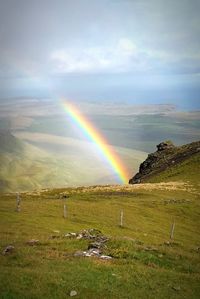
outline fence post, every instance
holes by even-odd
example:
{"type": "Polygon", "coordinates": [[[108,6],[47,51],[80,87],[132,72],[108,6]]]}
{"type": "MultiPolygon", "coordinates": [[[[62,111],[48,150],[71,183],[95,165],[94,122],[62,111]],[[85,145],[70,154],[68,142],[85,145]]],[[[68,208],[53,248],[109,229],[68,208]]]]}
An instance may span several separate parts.
{"type": "Polygon", "coordinates": [[[124,213],[123,215],[123,210],[121,210],[120,215],[120,227],[123,227],[123,219],[124,213]]]}
{"type": "Polygon", "coordinates": [[[66,218],[67,218],[67,213],[66,204],[64,204],[63,217],[66,218]]]}
{"type": "Polygon", "coordinates": [[[21,211],[20,202],[21,204],[21,199],[18,191],[16,194],[16,211],[19,212],[21,211]]]}
{"type": "Polygon", "coordinates": [[[175,220],[174,220],[171,226],[170,237],[171,240],[173,240],[174,236],[175,224],[175,220]]]}

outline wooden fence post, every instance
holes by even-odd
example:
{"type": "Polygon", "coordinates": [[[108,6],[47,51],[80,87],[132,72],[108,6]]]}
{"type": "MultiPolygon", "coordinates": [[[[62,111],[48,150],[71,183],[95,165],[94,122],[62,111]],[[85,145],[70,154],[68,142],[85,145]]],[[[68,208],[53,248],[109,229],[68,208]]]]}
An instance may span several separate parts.
{"type": "Polygon", "coordinates": [[[66,204],[64,204],[63,217],[66,218],[67,218],[67,213],[66,204]]]}
{"type": "Polygon", "coordinates": [[[120,227],[123,227],[123,219],[124,213],[123,215],[123,210],[121,210],[120,215],[120,227]]]}
{"type": "Polygon", "coordinates": [[[21,211],[21,207],[20,206],[21,200],[19,192],[17,192],[16,195],[16,211],[19,212],[21,211]]]}
{"type": "Polygon", "coordinates": [[[175,224],[175,220],[174,220],[171,226],[170,237],[171,240],[173,240],[174,236],[175,224]]]}

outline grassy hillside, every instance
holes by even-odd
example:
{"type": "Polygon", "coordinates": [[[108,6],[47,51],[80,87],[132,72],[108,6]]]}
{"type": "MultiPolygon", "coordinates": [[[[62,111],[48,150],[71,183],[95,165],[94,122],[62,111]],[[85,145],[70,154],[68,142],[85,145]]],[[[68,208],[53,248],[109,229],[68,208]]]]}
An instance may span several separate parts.
{"type": "Polygon", "coordinates": [[[75,290],[77,294],[76,298],[88,299],[145,298],[185,298],[196,299],[200,297],[200,261],[199,254],[200,238],[199,234],[200,224],[200,208],[199,193],[194,184],[176,183],[144,184],[135,185],[58,189],[21,194],[21,212],[15,212],[16,199],[14,194],[2,194],[0,198],[0,247],[2,252],[8,244],[15,246],[12,252],[0,256],[0,298],[18,299],[27,298],[69,298],[70,290],[75,290]],[[103,260],[97,257],[82,257],[74,256],[75,252],[87,250],[90,240],[64,237],[67,232],[78,232],[91,228],[96,228],[110,238],[103,250],[103,254],[111,256],[111,260],[103,260]],[[175,220],[174,239],[169,239],[171,224],[175,220]],[[31,239],[38,239],[39,243],[33,246],[26,244],[31,239]],[[67,204],[67,219],[63,218],[63,203],[67,204]],[[119,227],[120,219],[120,213],[123,209],[123,227],[119,227]]]}
{"type": "Polygon", "coordinates": [[[139,168],[139,172],[132,178],[129,181],[130,184],[135,184],[143,182],[157,182],[173,180],[180,180],[180,179],[192,181],[195,180],[195,183],[198,183],[197,179],[198,175],[195,173],[200,171],[199,170],[200,141],[195,142],[181,146],[175,146],[172,142],[168,140],[161,143],[157,145],[157,151],[153,153],[149,154],[145,161],[141,164],[139,168]]]}
{"type": "MultiPolygon", "coordinates": [[[[200,154],[198,151],[189,158],[153,177],[151,183],[132,185],[112,185],[38,190],[31,192],[21,192],[20,196],[21,200],[20,212],[16,212],[16,193],[0,193],[0,274],[0,299],[60,299],[69,298],[72,290],[76,291],[75,298],[88,299],[133,299],[169,299],[200,299],[200,293],[200,237],[199,233],[200,225],[200,175],[199,166],[200,154]],[[104,238],[108,238],[101,248],[101,255],[89,256],[83,256],[88,249],[98,245],[98,233],[94,234],[92,239],[80,237],[80,233],[90,229],[100,230],[104,238]],[[63,209],[65,203],[67,216],[63,218],[63,209]],[[172,224],[175,224],[173,235],[170,239],[172,224]],[[13,246],[8,253],[4,251],[9,245],[13,246]],[[110,257],[110,259],[101,259],[102,254],[110,257]],[[78,233],[79,237],[70,235],[68,233],[78,233]],[[123,222],[120,226],[123,211],[123,222]]],[[[1,161],[3,166],[1,175],[13,177],[13,185],[26,182],[25,178],[31,182],[35,182],[35,175],[40,181],[44,180],[56,183],[59,176],[59,168],[56,174],[57,157],[49,156],[47,160],[46,152],[24,142],[25,147],[22,156],[16,154],[17,160],[12,160],[12,153],[4,152],[4,156],[8,158],[7,162],[1,161]],[[24,169],[29,170],[24,175],[24,169]],[[46,164],[46,169],[41,166],[46,164]]],[[[129,150],[125,155],[128,160],[131,156],[129,150]]],[[[60,161],[60,168],[65,166],[64,161],[60,161]]],[[[91,180],[94,172],[90,172],[91,180]]]]}
{"type": "Polygon", "coordinates": [[[147,181],[152,182],[159,182],[166,181],[164,182],[175,181],[187,181],[191,183],[196,185],[196,187],[200,188],[200,176],[199,178],[200,170],[200,152],[199,152],[188,159],[166,170],[152,178],[147,181]]]}
{"type": "MultiPolygon", "coordinates": [[[[1,166],[0,171],[0,190],[6,192],[11,192],[24,191],[45,188],[65,187],[70,186],[88,185],[114,183],[118,182],[118,178],[113,175],[113,171],[109,168],[106,162],[98,158],[90,149],[92,147],[91,143],[85,143],[81,141],[75,141],[51,135],[45,135],[48,139],[44,148],[39,148],[36,142],[34,145],[24,141],[14,136],[8,132],[3,133],[5,134],[0,134],[0,162],[1,166]],[[47,149],[54,146],[50,142],[54,143],[55,153],[47,149]]],[[[116,150],[125,164],[129,166],[129,171],[136,170],[141,162],[146,157],[146,153],[118,147],[116,150]]]]}

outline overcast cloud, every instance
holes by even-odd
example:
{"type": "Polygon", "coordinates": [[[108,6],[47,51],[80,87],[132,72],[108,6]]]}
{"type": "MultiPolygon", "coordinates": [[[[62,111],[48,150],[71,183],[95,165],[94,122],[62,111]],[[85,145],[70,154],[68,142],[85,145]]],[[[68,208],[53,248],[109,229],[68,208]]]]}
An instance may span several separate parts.
{"type": "Polygon", "coordinates": [[[187,75],[189,79],[196,87],[199,80],[200,66],[200,0],[170,0],[166,1],[160,0],[73,0],[0,0],[0,92],[7,90],[9,86],[16,89],[20,85],[22,89],[41,87],[53,88],[53,77],[62,76],[60,84],[56,78],[57,86],[62,84],[63,76],[76,75],[80,76],[105,74],[120,75],[121,82],[125,82],[128,74],[133,77],[138,76],[178,76],[187,75]]]}

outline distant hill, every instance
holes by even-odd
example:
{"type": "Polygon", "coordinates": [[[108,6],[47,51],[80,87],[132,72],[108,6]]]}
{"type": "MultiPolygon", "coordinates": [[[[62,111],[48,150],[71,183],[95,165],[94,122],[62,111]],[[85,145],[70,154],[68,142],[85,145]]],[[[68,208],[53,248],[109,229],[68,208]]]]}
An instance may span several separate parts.
{"type": "MultiPolygon", "coordinates": [[[[74,158],[64,157],[61,155],[54,155],[48,152],[47,151],[29,143],[21,140],[13,135],[9,131],[1,132],[0,139],[0,190],[4,192],[17,191],[29,191],[34,189],[76,186],[82,182],[83,185],[88,185],[89,183],[94,184],[96,183],[95,179],[98,179],[98,175],[95,172],[96,170],[94,165],[94,176],[90,170],[86,174],[86,165],[88,162],[88,169],[91,167],[88,161],[85,161],[85,165],[83,165],[83,161],[77,157],[76,162],[74,158]],[[79,167],[75,167],[76,163],[78,163],[79,167]]],[[[103,175],[100,171],[100,177],[103,175]]]]}
{"type": "MultiPolygon", "coordinates": [[[[72,140],[62,145],[63,151],[55,153],[48,151],[48,147],[51,148],[52,144],[47,144],[48,146],[42,149],[39,145],[27,142],[15,136],[9,131],[2,131],[0,135],[0,191],[5,192],[30,191],[32,190],[46,188],[53,188],[94,185],[99,184],[114,184],[118,182],[118,178],[116,178],[108,167],[106,163],[102,163],[102,160],[82,149],[82,141],[76,141],[75,145],[72,140]]],[[[136,151],[117,147],[117,150],[124,160],[127,165],[131,165],[132,169],[137,169],[142,160],[146,157],[146,153],[136,151]]],[[[50,136],[51,138],[53,143],[53,136],[50,136]]],[[[91,143],[87,143],[88,148],[91,143]]]]}
{"type": "Polygon", "coordinates": [[[4,152],[11,153],[17,153],[19,154],[23,152],[24,150],[24,145],[22,141],[12,135],[10,131],[5,130],[1,130],[0,133],[0,153],[6,153],[4,152]]]}
{"type": "Polygon", "coordinates": [[[155,182],[183,180],[198,183],[200,174],[200,141],[195,142],[181,146],[176,146],[170,141],[166,141],[157,145],[157,151],[148,155],[147,159],[140,165],[138,173],[132,177],[129,181],[130,184],[136,184],[146,182],[155,182]]]}

